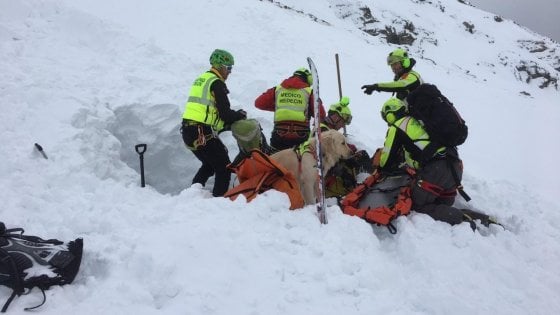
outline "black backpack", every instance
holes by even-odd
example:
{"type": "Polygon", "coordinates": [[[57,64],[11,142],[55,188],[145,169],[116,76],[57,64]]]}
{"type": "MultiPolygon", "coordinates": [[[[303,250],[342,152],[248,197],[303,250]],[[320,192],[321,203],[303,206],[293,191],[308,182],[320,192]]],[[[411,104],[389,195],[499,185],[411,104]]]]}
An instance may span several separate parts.
{"type": "Polygon", "coordinates": [[[24,294],[26,289],[30,290],[37,286],[43,293],[43,302],[36,306],[24,309],[27,310],[34,309],[44,304],[46,297],[44,291],[55,285],[62,285],[71,283],[77,274],[81,262],[83,247],[83,240],[79,238],[67,243],[54,239],[45,240],[36,236],[23,235],[24,229],[18,228],[6,229],[5,224],[0,221],[0,284],[10,287],[13,291],[0,312],[5,312],[12,301],[15,297],[24,294]]]}
{"type": "Polygon", "coordinates": [[[468,135],[468,128],[464,121],[451,102],[444,96],[441,93],[435,85],[429,84],[421,84],[407,96],[408,110],[410,115],[420,121],[423,125],[430,137],[430,141],[436,146],[431,154],[427,154],[430,158],[439,146],[455,147],[464,143],[468,135]]]}

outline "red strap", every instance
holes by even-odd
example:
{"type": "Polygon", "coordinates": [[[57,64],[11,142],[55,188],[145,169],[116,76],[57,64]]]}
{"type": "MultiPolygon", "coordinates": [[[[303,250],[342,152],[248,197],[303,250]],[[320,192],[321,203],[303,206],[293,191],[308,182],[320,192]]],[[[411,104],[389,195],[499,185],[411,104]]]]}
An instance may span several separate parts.
{"type": "Polygon", "coordinates": [[[439,186],[424,180],[417,180],[416,185],[424,190],[429,192],[439,197],[444,198],[448,198],[455,197],[457,193],[456,187],[449,190],[445,190],[439,186]]]}

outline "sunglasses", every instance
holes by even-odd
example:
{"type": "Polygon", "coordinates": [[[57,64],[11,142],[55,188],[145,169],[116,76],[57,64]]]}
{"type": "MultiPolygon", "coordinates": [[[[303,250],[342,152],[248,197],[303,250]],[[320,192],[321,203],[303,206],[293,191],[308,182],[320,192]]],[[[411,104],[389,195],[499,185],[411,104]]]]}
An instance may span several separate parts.
{"type": "Polygon", "coordinates": [[[393,63],[401,62],[403,58],[398,56],[393,56],[391,55],[387,57],[387,64],[390,65],[395,64],[393,63]]]}
{"type": "Polygon", "coordinates": [[[344,115],[347,117],[343,117],[340,113],[336,112],[331,112],[329,115],[331,120],[336,124],[342,122],[347,125],[349,125],[350,124],[352,120],[352,116],[350,115],[344,115]]]}
{"type": "Polygon", "coordinates": [[[232,65],[227,65],[229,66],[224,66],[227,70],[231,72],[233,67],[232,65]]]}

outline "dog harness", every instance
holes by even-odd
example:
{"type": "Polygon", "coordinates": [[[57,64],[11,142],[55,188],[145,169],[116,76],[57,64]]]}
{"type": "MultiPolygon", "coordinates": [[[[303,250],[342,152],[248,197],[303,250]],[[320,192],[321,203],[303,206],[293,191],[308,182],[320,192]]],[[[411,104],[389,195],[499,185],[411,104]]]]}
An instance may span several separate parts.
{"type": "MultiPolygon", "coordinates": [[[[301,173],[302,169],[302,160],[303,154],[308,153],[312,155],[315,161],[317,161],[316,148],[312,147],[309,145],[309,141],[305,141],[305,142],[299,145],[294,147],[293,149],[297,157],[298,161],[298,172],[301,173]]],[[[315,168],[318,165],[314,165],[315,168]]]]}

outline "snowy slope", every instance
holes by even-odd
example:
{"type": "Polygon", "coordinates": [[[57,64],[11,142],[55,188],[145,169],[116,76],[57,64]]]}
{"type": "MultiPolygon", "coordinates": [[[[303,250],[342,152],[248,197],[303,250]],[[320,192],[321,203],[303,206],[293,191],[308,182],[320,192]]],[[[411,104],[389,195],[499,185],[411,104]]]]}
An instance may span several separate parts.
{"type": "MultiPolygon", "coordinates": [[[[74,284],[47,290],[47,303],[37,311],[46,314],[369,314],[554,314],[559,312],[560,208],[554,198],[560,190],[556,165],[560,112],[558,87],[541,88],[543,77],[528,81],[518,65],[534,63],[557,79],[560,66],[558,44],[507,21],[496,22],[493,15],[458,2],[404,0],[382,1],[210,0],[197,3],[175,0],[159,1],[25,0],[0,2],[0,157],[0,198],[3,202],[0,219],[10,227],[21,226],[30,234],[67,240],[83,236],[85,249],[83,265],[74,284]],[[466,166],[463,184],[473,199],[467,206],[493,214],[510,227],[508,231],[493,227],[473,234],[467,224],[453,227],[417,213],[397,220],[398,235],[390,235],[386,230],[345,215],[334,204],[327,209],[329,224],[321,227],[312,207],[288,212],[289,198],[271,190],[250,203],[211,197],[207,187],[189,186],[199,162],[184,148],[177,129],[192,79],[208,68],[208,55],[217,47],[234,53],[236,65],[228,81],[231,103],[259,120],[268,135],[272,127],[272,113],[255,110],[253,99],[313,58],[319,69],[322,99],[329,104],[338,98],[334,53],[340,53],[343,92],[350,97],[354,119],[348,131],[351,141],[371,153],[383,143],[386,128],[379,116],[379,107],[390,95],[363,95],[359,86],[393,78],[384,57],[398,45],[388,44],[382,35],[369,35],[390,25],[401,31],[408,20],[415,25],[415,42],[407,46],[425,80],[437,84],[455,103],[469,124],[469,141],[459,149],[466,166]],[[139,188],[137,143],[148,143],[145,159],[148,188],[139,188]],[[35,141],[43,146],[50,159],[45,160],[32,148],[35,141]],[[364,8],[369,8],[375,22],[363,24],[364,8]],[[464,22],[475,25],[473,34],[466,30],[464,22]],[[547,49],[531,53],[541,41],[547,49]]],[[[42,300],[37,290],[12,302],[9,313],[18,314],[42,300]]],[[[234,157],[237,150],[230,134],[221,135],[234,157]]],[[[0,287],[0,296],[8,297],[10,290],[0,287]]]]}

